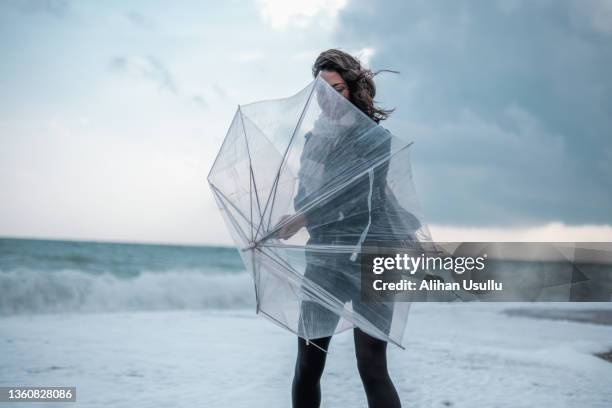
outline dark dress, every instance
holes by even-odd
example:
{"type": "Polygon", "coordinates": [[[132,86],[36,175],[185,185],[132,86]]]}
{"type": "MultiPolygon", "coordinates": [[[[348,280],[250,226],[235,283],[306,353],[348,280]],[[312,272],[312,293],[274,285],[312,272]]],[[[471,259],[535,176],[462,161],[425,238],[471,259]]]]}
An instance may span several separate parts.
{"type": "MultiPolygon", "coordinates": [[[[298,192],[294,200],[295,211],[304,211],[307,229],[310,236],[307,244],[305,278],[315,283],[340,302],[352,302],[353,311],[368,319],[378,322],[378,328],[388,333],[393,311],[392,306],[362,302],[360,289],[361,251],[363,246],[374,246],[387,240],[391,227],[386,204],[386,180],[389,164],[388,159],[391,149],[391,134],[379,125],[360,135],[348,132],[344,135],[338,136],[339,140],[318,140],[316,135],[307,132],[304,148],[301,157],[301,165],[317,173],[320,187],[308,192],[306,176],[299,176],[298,192]],[[326,193],[326,199],[321,199],[322,192],[326,193]]],[[[301,305],[300,328],[304,337],[312,338],[309,332],[318,333],[322,332],[333,333],[340,317],[314,301],[304,300],[301,305]]]]}

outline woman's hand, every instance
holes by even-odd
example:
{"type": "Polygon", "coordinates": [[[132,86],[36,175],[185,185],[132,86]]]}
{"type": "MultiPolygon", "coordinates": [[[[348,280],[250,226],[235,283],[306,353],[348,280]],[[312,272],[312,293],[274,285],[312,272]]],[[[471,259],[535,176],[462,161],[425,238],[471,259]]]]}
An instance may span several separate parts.
{"type": "MultiPolygon", "coordinates": [[[[276,233],[276,237],[285,240],[289,239],[303,227],[305,226],[305,219],[304,215],[300,215],[285,225],[276,233]]],[[[285,215],[280,218],[279,224],[283,223],[286,220],[293,216],[289,215],[285,215]]]]}

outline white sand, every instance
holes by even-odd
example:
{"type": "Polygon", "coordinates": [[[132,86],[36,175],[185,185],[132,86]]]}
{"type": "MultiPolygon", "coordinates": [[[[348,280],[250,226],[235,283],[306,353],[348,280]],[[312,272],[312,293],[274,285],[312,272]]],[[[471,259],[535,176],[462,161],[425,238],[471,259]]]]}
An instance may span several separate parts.
{"type": "MultiPolygon", "coordinates": [[[[0,317],[0,385],[76,385],[78,402],[64,405],[70,407],[289,407],[296,342],[294,336],[248,311],[178,311],[174,312],[132,312],[14,316],[0,317]]],[[[389,345],[389,367],[405,407],[612,407],[612,364],[591,355],[612,348],[612,326],[505,316],[499,312],[510,305],[494,304],[430,304],[414,304],[406,333],[406,352],[389,345]]],[[[344,332],[333,340],[322,384],[324,407],[366,407],[365,397],[357,374],[351,332],[344,332]]],[[[564,304],[557,307],[577,308],[612,307],[608,305],[564,304]]],[[[47,405],[19,403],[19,407],[47,405]]],[[[532,305],[528,307],[551,307],[547,305],[532,305]]],[[[54,403],[47,406],[59,407],[63,404],[54,403]]]]}

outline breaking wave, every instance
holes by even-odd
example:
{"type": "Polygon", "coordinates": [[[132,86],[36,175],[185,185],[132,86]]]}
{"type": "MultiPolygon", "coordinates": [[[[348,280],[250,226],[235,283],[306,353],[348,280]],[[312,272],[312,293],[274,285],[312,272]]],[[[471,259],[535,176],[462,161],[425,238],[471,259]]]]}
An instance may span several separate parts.
{"type": "Polygon", "coordinates": [[[82,312],[190,309],[236,309],[254,307],[253,283],[250,275],[245,272],[233,273],[204,273],[198,270],[169,270],[161,272],[144,271],[132,277],[120,277],[110,273],[93,274],[76,270],[67,270],[45,271],[19,268],[0,272],[0,315],[33,313],[82,312]]]}

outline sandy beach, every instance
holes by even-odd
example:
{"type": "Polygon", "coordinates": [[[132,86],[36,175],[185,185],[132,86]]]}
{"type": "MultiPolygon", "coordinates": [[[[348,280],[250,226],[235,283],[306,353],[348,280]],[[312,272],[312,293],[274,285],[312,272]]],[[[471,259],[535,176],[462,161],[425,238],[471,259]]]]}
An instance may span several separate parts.
{"type": "MultiPolygon", "coordinates": [[[[77,403],[69,406],[98,407],[288,407],[296,343],[295,337],[257,316],[250,310],[161,311],[45,314],[0,317],[0,342],[4,356],[0,361],[0,385],[73,385],[77,387],[77,403]]],[[[389,345],[389,366],[404,407],[531,407],[536,406],[609,407],[612,402],[612,364],[594,355],[612,349],[612,326],[506,315],[503,310],[525,305],[513,304],[422,304],[413,304],[405,339],[406,351],[389,345]]],[[[323,407],[366,407],[366,400],[357,374],[351,332],[343,332],[333,339],[322,383],[323,407]]],[[[555,304],[554,308],[567,310],[594,309],[593,304],[555,304]]],[[[610,310],[609,304],[596,304],[596,308],[610,310]]],[[[544,305],[527,305],[531,309],[552,307],[544,305]]],[[[21,407],[42,405],[21,403],[21,407]]]]}

